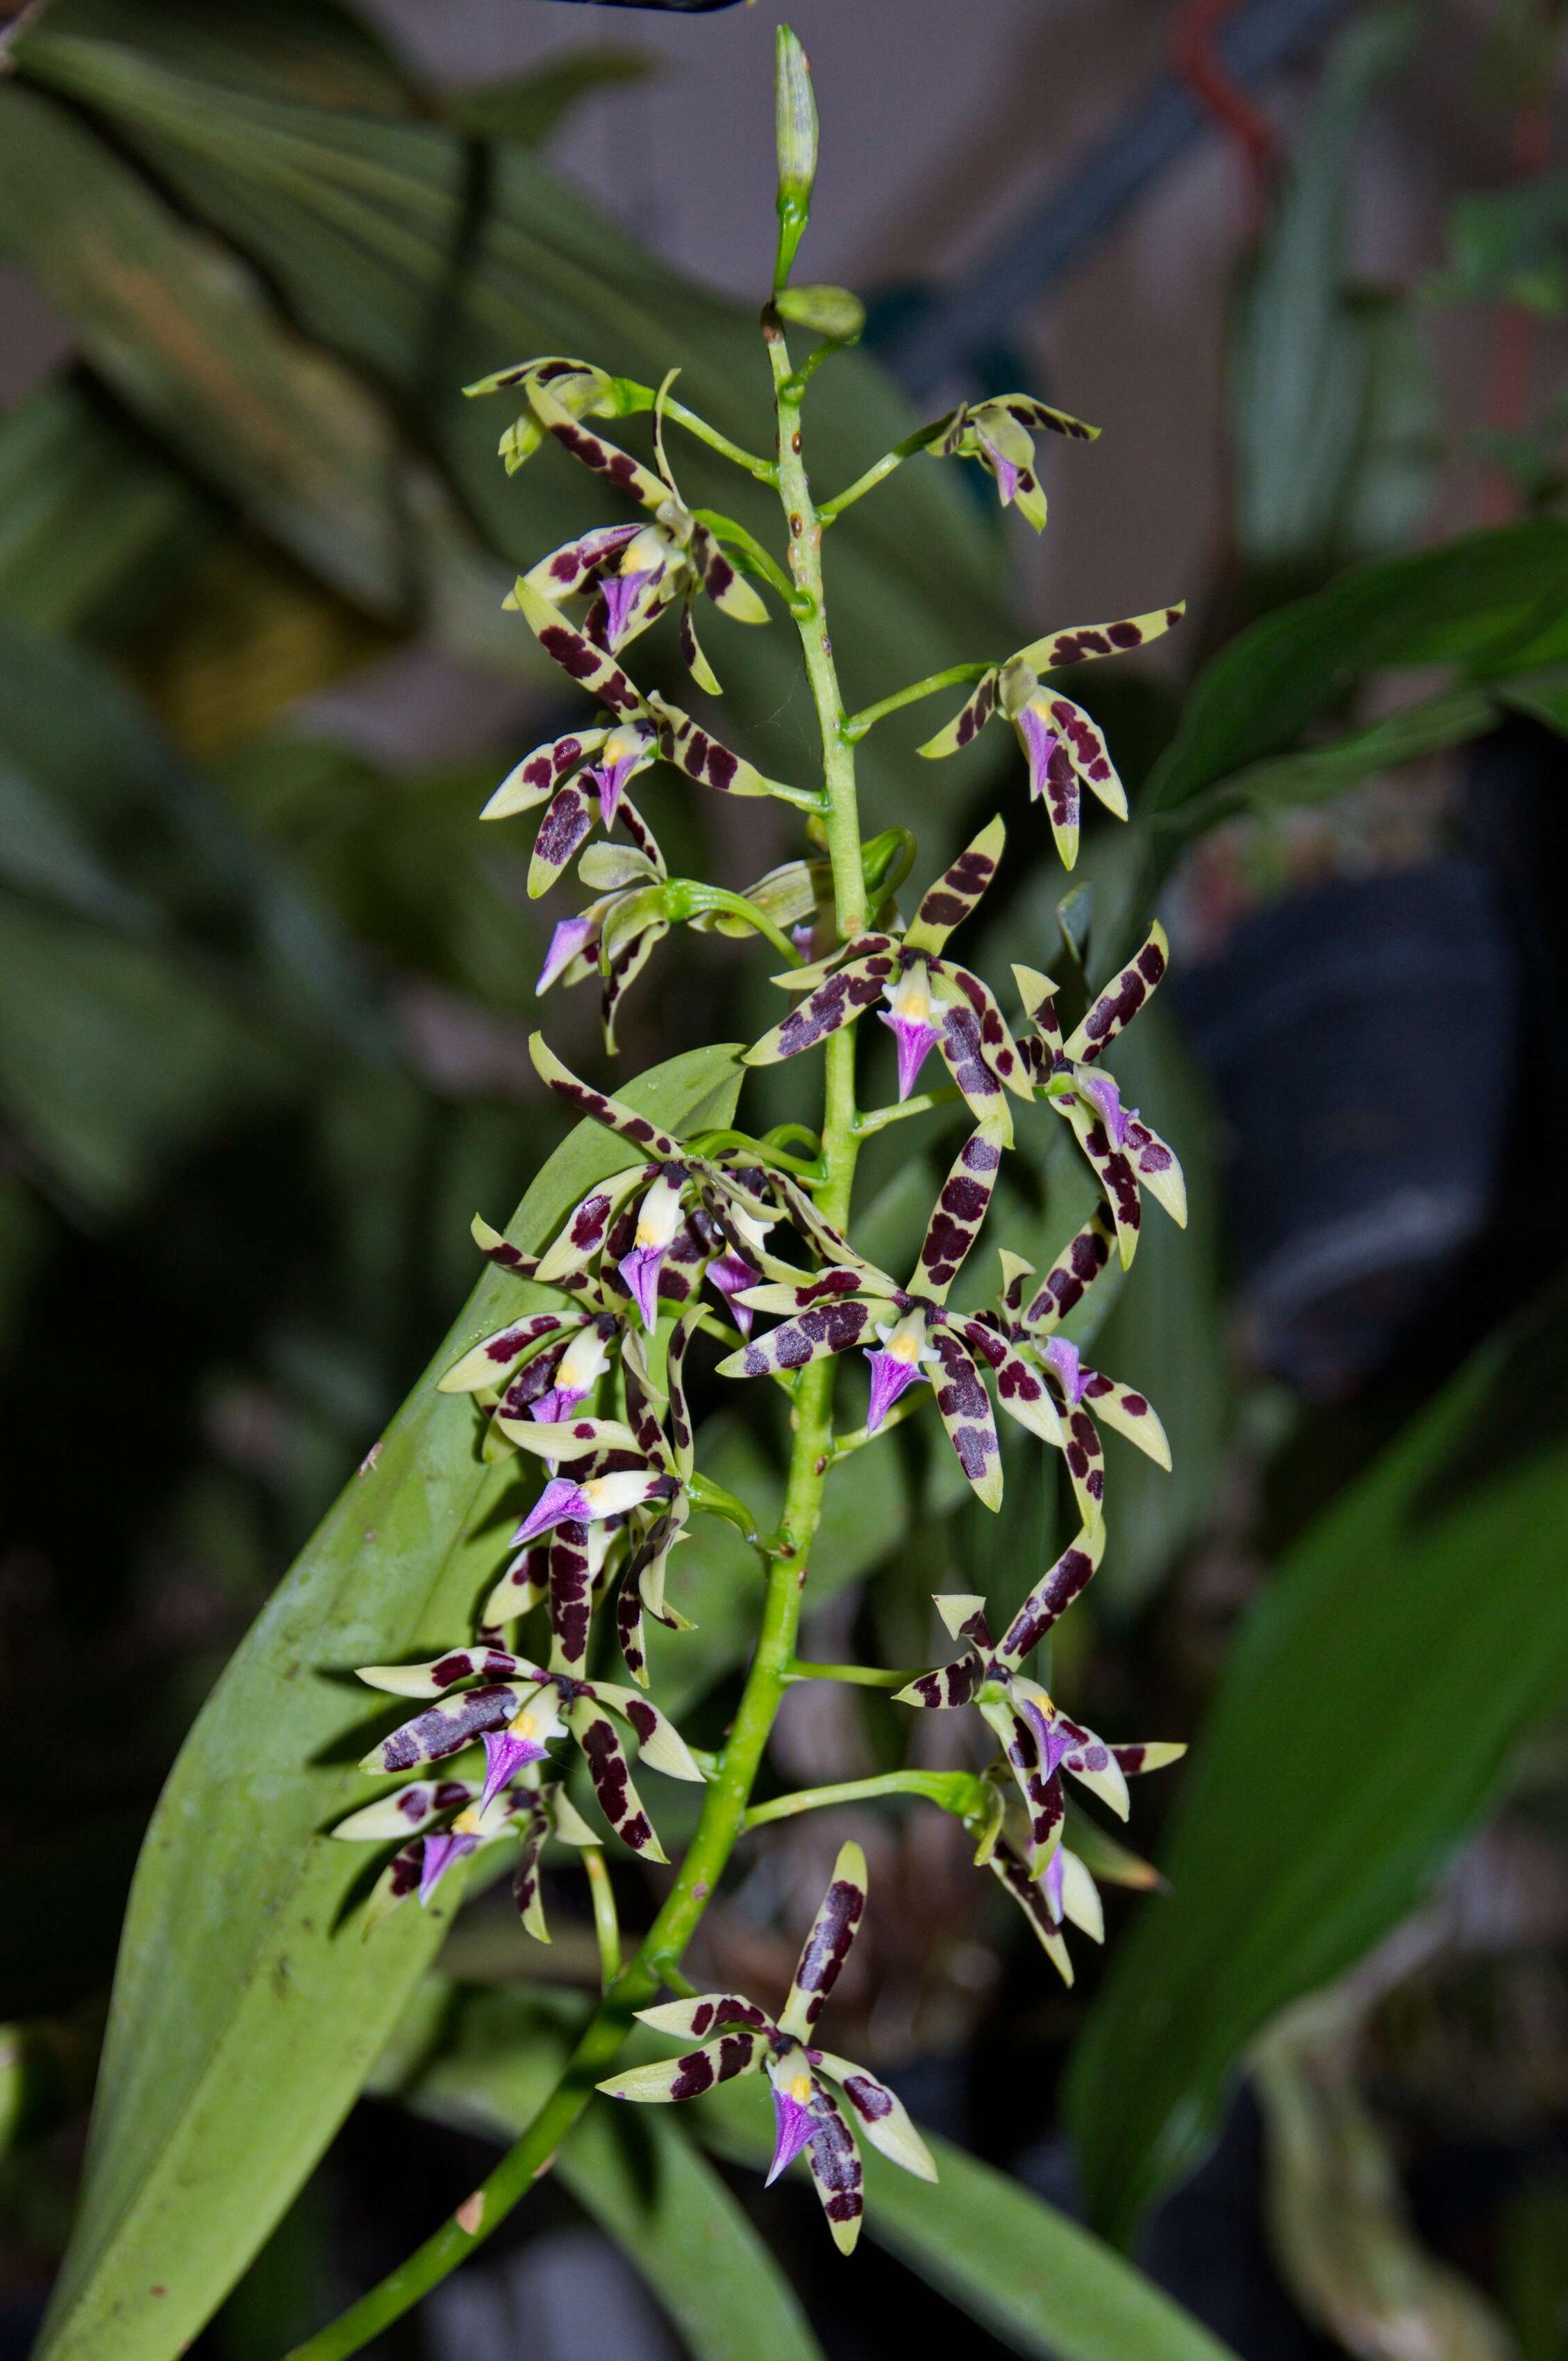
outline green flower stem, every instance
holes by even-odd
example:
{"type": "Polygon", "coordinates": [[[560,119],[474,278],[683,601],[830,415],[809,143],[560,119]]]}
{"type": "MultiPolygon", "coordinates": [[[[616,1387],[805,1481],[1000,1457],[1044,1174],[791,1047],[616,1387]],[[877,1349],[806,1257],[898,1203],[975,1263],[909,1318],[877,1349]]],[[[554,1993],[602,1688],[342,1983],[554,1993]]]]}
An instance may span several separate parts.
{"type": "Polygon", "coordinates": [[[830,1461],[835,1462],[854,1453],[886,1434],[927,1406],[932,1398],[927,1389],[913,1389],[904,1400],[888,1411],[874,1433],[862,1426],[834,1438],[830,1452],[830,1461]]]}
{"type": "Polygon", "coordinates": [[[801,954],[786,934],[755,905],[741,895],[720,888],[699,884],[684,879],[679,884],[690,889],[691,910],[672,911],[672,915],[682,917],[718,911],[744,921],[777,948],[793,967],[806,964],[801,954]]]}
{"type": "Polygon", "coordinates": [[[664,404],[664,415],[758,480],[771,484],[777,480],[777,472],[773,462],[749,452],[736,444],[677,400],[667,398],[664,404]]]}
{"type": "Polygon", "coordinates": [[[825,529],[832,524],[840,513],[882,482],[907,458],[927,448],[947,424],[949,414],[913,434],[894,446],[850,486],[822,504],[818,519],[825,529]]]}
{"type": "Polygon", "coordinates": [[[584,1847],[580,1855],[589,1883],[596,1934],[601,1965],[601,1988],[608,1993],[620,1974],[622,1963],[620,1923],[611,1878],[601,1847],[584,1847]]]}
{"type": "Polygon", "coordinates": [[[844,726],[848,735],[858,743],[875,723],[888,715],[949,686],[970,686],[978,682],[992,666],[979,662],[952,665],[894,693],[850,717],[844,726]]]}
{"type": "Polygon", "coordinates": [[[785,1677],[789,1683],[804,1681],[833,1681],[876,1688],[898,1689],[917,1676],[915,1672],[842,1664],[819,1664],[795,1660],[787,1667],[785,1677]]]}
{"type": "Polygon", "coordinates": [[[862,1113],[857,1118],[857,1137],[862,1140],[874,1136],[890,1126],[940,1106],[958,1102],[961,1094],[955,1086],[943,1086],[933,1091],[916,1094],[905,1101],[862,1113]]]}
{"type": "MultiPolygon", "coordinates": [[[[735,552],[743,561],[747,570],[770,584],[792,614],[795,612],[800,595],[772,555],[742,524],[712,510],[700,509],[693,512],[721,544],[735,552]]],[[[770,467],[770,480],[775,479],[770,467]]]]}
{"type": "MultiPolygon", "coordinates": [[[[555,2087],[530,2126],[477,2190],[426,2241],[353,2307],[293,2350],[289,2361],[345,2361],[424,2296],[494,2231],[549,2165],[600,2081],[610,2072],[638,2009],[650,2004],[673,1973],[746,1825],[748,1806],[794,1657],[810,1554],[832,1455],[831,1423],[836,1362],[828,1356],[801,1371],[795,1389],[793,1439],[778,1554],[771,1559],[759,1642],[718,1772],[707,1787],[697,1828],[663,1905],[638,1951],[606,1992],[555,2087]]],[[[834,883],[836,927],[842,940],[864,930],[867,914],[852,750],[828,636],[820,562],[820,526],[800,456],[800,396],[779,324],[770,312],[764,322],[779,412],[777,480],[787,522],[795,614],[823,741],[826,831],[834,883]]],[[[840,1230],[848,1222],[858,1146],[852,1028],[845,1027],[827,1040],[820,1207],[840,1230]]]]}
{"type": "Polygon", "coordinates": [[[793,1793],[751,1808],[745,1816],[743,1832],[816,1809],[892,1795],[915,1795],[962,1817],[974,1808],[974,1792],[981,1783],[972,1773],[905,1771],[793,1793]]]}

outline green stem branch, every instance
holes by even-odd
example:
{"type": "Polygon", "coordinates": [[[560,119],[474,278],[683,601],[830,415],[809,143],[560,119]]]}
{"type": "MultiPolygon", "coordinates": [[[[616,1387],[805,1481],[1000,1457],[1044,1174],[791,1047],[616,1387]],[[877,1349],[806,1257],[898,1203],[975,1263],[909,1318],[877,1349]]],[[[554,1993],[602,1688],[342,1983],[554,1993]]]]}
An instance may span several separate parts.
{"type": "Polygon", "coordinates": [[[915,1795],[962,1817],[973,1807],[974,1793],[981,1784],[972,1773],[905,1771],[849,1782],[825,1785],[775,1798],[746,1812],[742,1833],[817,1809],[895,1795],[915,1795]]]}
{"type": "Polygon", "coordinates": [[[847,734],[857,743],[875,723],[892,713],[949,686],[976,685],[992,667],[988,663],[979,662],[954,664],[894,693],[850,717],[844,726],[847,734]]]}
{"type": "Polygon", "coordinates": [[[758,480],[771,484],[776,481],[776,470],[773,463],[740,446],[677,400],[667,398],[663,405],[665,416],[758,480]]]}

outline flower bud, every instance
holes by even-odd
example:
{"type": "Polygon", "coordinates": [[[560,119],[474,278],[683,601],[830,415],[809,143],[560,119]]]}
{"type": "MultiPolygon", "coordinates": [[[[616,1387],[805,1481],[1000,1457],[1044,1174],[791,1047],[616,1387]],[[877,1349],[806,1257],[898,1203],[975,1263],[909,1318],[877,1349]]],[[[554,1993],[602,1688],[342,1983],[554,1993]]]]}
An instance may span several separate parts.
{"type": "Polygon", "coordinates": [[[817,115],[806,52],[796,34],[785,24],[777,28],[775,57],[775,138],[779,174],[776,204],[780,222],[774,291],[784,285],[807,221],[817,154],[817,115]]]}
{"type": "Polygon", "coordinates": [[[818,335],[839,343],[850,343],[859,337],[865,322],[864,305],[850,291],[834,285],[819,284],[782,289],[775,297],[776,309],[784,318],[806,326],[818,335]]]}

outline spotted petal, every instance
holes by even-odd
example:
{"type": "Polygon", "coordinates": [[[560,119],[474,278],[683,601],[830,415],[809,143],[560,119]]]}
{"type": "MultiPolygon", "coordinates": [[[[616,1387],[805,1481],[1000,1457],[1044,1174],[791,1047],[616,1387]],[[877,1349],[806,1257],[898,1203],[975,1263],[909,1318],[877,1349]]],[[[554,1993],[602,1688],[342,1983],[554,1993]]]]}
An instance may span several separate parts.
{"type": "Polygon", "coordinates": [[[743,2031],[727,2034],[674,2059],[632,2069],[600,2082],[597,2088],[609,2097],[641,2103],[679,2101],[698,2096],[718,2083],[757,2070],[765,2055],[765,2046],[758,2035],[743,2031]]]}
{"type": "Polygon", "coordinates": [[[666,1775],[696,1784],[704,1784],[705,1776],[672,1722],[639,1691],[596,1681],[592,1688],[596,1697],[628,1722],[638,1739],[641,1763],[666,1775]]]}
{"type": "Polygon", "coordinates": [[[1010,1667],[1017,1667],[1088,1585],[1102,1558],[1106,1542],[1103,1521],[1081,1531],[1027,1596],[1010,1624],[996,1653],[997,1661],[1010,1667]]]}
{"type": "Polygon", "coordinates": [[[609,1716],[589,1697],[578,1697],[566,1708],[565,1719],[582,1750],[599,1806],[613,1830],[634,1851],[652,1861],[663,1862],[666,1859],[631,1780],[629,1763],[609,1716]]]}
{"type": "Polygon", "coordinates": [[[771,793],[769,783],[756,768],[713,738],[679,708],[654,693],[647,699],[657,723],[659,750],[663,756],[694,781],[725,794],[739,796],[762,796],[771,793]]]}
{"type": "Polygon", "coordinates": [[[1129,1116],[1124,1152],[1140,1182],[1180,1228],[1187,1224],[1187,1199],[1182,1168],[1168,1145],[1136,1114],[1129,1116]]]}
{"type": "Polygon", "coordinates": [[[551,1812],[541,1799],[535,1798],[522,1832],[522,1847],[513,1871],[511,1884],[512,1898],[525,1929],[536,1940],[546,1943],[550,1940],[540,1888],[539,1865],[543,1847],[551,1829],[551,1812]]]}
{"type": "Polygon", "coordinates": [[[525,383],[529,401],[543,428],[581,464],[651,510],[656,510],[668,496],[666,486],[651,470],[583,424],[535,378],[525,383]]]}
{"type": "Polygon", "coordinates": [[[1056,983],[1047,976],[1025,965],[1014,964],[1012,971],[1027,1020],[1033,1027],[1046,1053],[1047,1074],[1063,1052],[1062,1036],[1055,1007],[1056,983]]]}
{"type": "Polygon", "coordinates": [[[555,605],[521,577],[506,603],[521,612],[544,652],[572,678],[616,715],[647,717],[648,708],[641,695],[614,655],[608,653],[565,620],[555,605]]]}
{"type": "Polygon", "coordinates": [[[916,1290],[938,1302],[942,1301],[976,1239],[986,1216],[1001,1165],[1003,1142],[1001,1126],[994,1121],[979,1128],[963,1146],[949,1170],[927,1228],[918,1256],[916,1290]]]}
{"type": "Polygon", "coordinates": [[[981,1020],[970,1002],[944,975],[933,1001],[933,1013],[938,1023],[938,1049],[952,1080],[980,1126],[994,1121],[1003,1146],[1013,1145],[1012,1121],[1002,1087],[986,1057],[981,1038],[981,1020]]]}
{"type": "Polygon", "coordinates": [[[898,939],[891,934],[872,932],[853,938],[849,943],[838,946],[812,964],[787,971],[770,979],[782,988],[795,992],[814,990],[842,964],[898,949],[898,939]]]}
{"type": "Polygon", "coordinates": [[[981,831],[924,896],[904,938],[905,950],[940,954],[953,930],[971,913],[993,880],[1005,842],[1004,822],[997,816],[981,831]]]}
{"type": "Polygon", "coordinates": [[[892,2161],[922,2180],[936,2181],[938,2174],[934,2160],[902,2103],[891,2090],[867,2070],[825,2050],[815,2054],[814,2064],[820,2072],[832,2078],[841,2087],[866,2137],[892,2161]]]}
{"type": "Polygon", "coordinates": [[[532,1346],[581,1325],[586,1314],[573,1312],[536,1313],[508,1324],[471,1348],[439,1379],[438,1390],[448,1393],[463,1393],[501,1384],[532,1346]]]}
{"type": "Polygon", "coordinates": [[[984,1597],[979,1594],[933,1594],[933,1603],[951,1638],[967,1641],[985,1654],[990,1654],[992,1645],[984,1597]]]}
{"type": "Polygon", "coordinates": [[[867,1872],[864,1854],[858,1843],[842,1845],[835,1863],[833,1876],[803,1946],[786,2002],[778,2020],[780,2030],[802,2041],[806,2040],[832,1990],[854,1940],[867,1901],[867,1872]]]}
{"type": "Polygon", "coordinates": [[[480,1620],[485,1631],[496,1629],[524,1615],[543,1601],[548,1592],[549,1542],[529,1543],[514,1556],[488,1596],[480,1620]]]}
{"type": "Polygon", "coordinates": [[[508,774],[479,813],[482,820],[499,819],[533,807],[548,800],[565,779],[601,746],[609,733],[603,727],[569,732],[531,752],[508,774]]]}
{"type": "Polygon", "coordinates": [[[981,1704],[981,1712],[1000,1741],[1029,1819],[1034,1871],[1038,1875],[1059,1842],[1066,1806],[1060,1780],[1045,1750],[1041,1730],[1031,1715],[1005,1700],[981,1704]]]}
{"type": "Polygon", "coordinates": [[[1074,1969],[1066,1941],[1052,1916],[1041,1884],[1030,1874],[1027,1866],[1004,1844],[999,1844],[989,1857],[989,1865],[1004,1889],[1020,1906],[1046,1953],[1068,1986],[1074,1982],[1074,1969]]]}
{"type": "Polygon", "coordinates": [[[1091,1406],[1093,1417],[1125,1436],[1157,1464],[1168,1471],[1172,1464],[1169,1444],[1162,1422],[1144,1395],[1095,1372],[1085,1385],[1084,1402],[1091,1406]]]}
{"type": "Polygon", "coordinates": [[[713,1992],[635,2011],[638,2019],[656,2031],[698,2041],[720,2029],[749,2029],[771,2033],[773,2023],[756,2004],[739,1994],[713,1992]]]}
{"type": "Polygon", "coordinates": [[[879,998],[889,977],[896,972],[897,961],[894,952],[875,952],[840,966],[779,1024],[743,1054],[743,1064],[764,1065],[787,1060],[813,1047],[857,1017],[879,998]]]}
{"type": "Polygon", "coordinates": [[[971,741],[996,709],[1000,668],[992,667],[988,670],[949,722],[940,730],[916,749],[917,754],[927,759],[941,759],[960,750],[971,741]]]}
{"type": "Polygon", "coordinates": [[[1003,1485],[999,1443],[990,1400],[970,1352],[957,1334],[946,1324],[934,1328],[931,1340],[942,1370],[934,1389],[938,1412],[964,1473],[982,1504],[994,1510],[1000,1507],[1003,1485]]]}
{"type": "Polygon", "coordinates": [[[1081,1521],[1091,1529],[1101,1521],[1104,1493],[1103,1452],[1092,1419],[1081,1406],[1063,1408],[1062,1418],[1064,1456],[1081,1521]]]}
{"type": "Polygon", "coordinates": [[[1032,1335],[1047,1338],[1068,1314],[1073,1311],[1108,1263],[1115,1230],[1102,1207],[1099,1206],[1057,1257],[1020,1316],[1019,1325],[1032,1335]]]}
{"type": "Polygon", "coordinates": [[[530,1676],[534,1669],[510,1653],[485,1643],[452,1649],[436,1659],[410,1664],[389,1664],[359,1668],[356,1675],[368,1686],[389,1694],[415,1697],[442,1697],[462,1681],[478,1676],[492,1681],[511,1679],[521,1668],[530,1676]]]}
{"type": "Polygon", "coordinates": [[[331,1832],[335,1839],[380,1842],[400,1838],[406,1839],[420,1833],[436,1818],[470,1802],[479,1791],[474,1784],[458,1778],[413,1782],[345,1817],[331,1832]]]}
{"type": "Polygon", "coordinates": [[[530,1056],[543,1081],[579,1114],[587,1115],[633,1145],[648,1160],[681,1161],[680,1145],[648,1119],[612,1096],[594,1091],[573,1074],[547,1046],[542,1034],[536,1033],[530,1039],[530,1056]]]}
{"type": "Polygon", "coordinates": [[[529,569],[526,578],[533,588],[556,604],[593,586],[611,562],[644,529],[636,522],[596,528],[548,553],[529,569]]]}
{"type": "Polygon", "coordinates": [[[894,1701],[918,1708],[943,1709],[962,1707],[971,1703],[985,1676],[985,1666],[980,1655],[971,1650],[948,1664],[921,1675],[895,1694],[894,1701]]]}
{"type": "Polygon", "coordinates": [[[535,1421],[528,1417],[499,1416],[499,1421],[506,1433],[522,1448],[551,1461],[568,1462],[602,1451],[637,1452],[638,1441],[630,1427],[620,1421],[581,1415],[563,1421],[535,1421]]]}
{"type": "Polygon", "coordinates": [[[1076,1062],[1088,1063],[1096,1060],[1140,1010],[1164,978],[1168,962],[1168,943],[1163,928],[1157,920],[1135,957],[1100,992],[1067,1043],[1066,1055],[1076,1062]]]}
{"type": "Polygon", "coordinates": [[[1056,1101],[1069,1120],[1080,1147],[1103,1188],[1116,1238],[1122,1268],[1131,1268],[1141,1225],[1141,1206],[1137,1177],[1125,1153],[1113,1146],[1102,1116],[1074,1093],[1056,1101]]]}
{"type": "Polygon", "coordinates": [[[1144,614],[1102,624],[1070,627],[1038,639],[1018,651],[1015,659],[1038,674],[1099,658],[1129,652],[1161,637],[1183,618],[1187,608],[1184,600],[1144,614]]]}
{"type": "Polygon", "coordinates": [[[964,1325],[965,1338],[990,1362],[995,1378],[998,1403],[1014,1420],[1047,1444],[1065,1451],[1068,1440],[1055,1402],[1039,1370],[1012,1345],[993,1336],[989,1344],[974,1334],[975,1323],[964,1325]]]}
{"type": "Polygon", "coordinates": [[[791,1370],[856,1346],[881,1323],[894,1317],[897,1307],[886,1302],[854,1300],[830,1302],[785,1322],[762,1338],[754,1338],[718,1364],[718,1374],[730,1377],[753,1377],[791,1370]]]}
{"type": "Polygon", "coordinates": [[[608,962],[603,971],[601,1011],[602,1035],[607,1054],[617,1054],[616,1027],[622,999],[657,947],[670,931],[669,924],[660,917],[642,923],[612,955],[606,945],[608,962]]]}
{"type": "Polygon", "coordinates": [[[488,1730],[500,1730],[516,1713],[530,1691],[527,1686],[505,1684],[462,1691],[433,1705],[390,1734],[362,1759],[359,1767],[366,1772],[401,1773],[459,1752],[488,1730]]]}
{"type": "Polygon", "coordinates": [[[858,2240],[863,2211],[863,2175],[859,2154],[848,2123],[827,2088],[819,2082],[815,2085],[812,2106],[818,2124],[804,2152],[835,2244],[845,2255],[852,2251],[858,2240]]]}

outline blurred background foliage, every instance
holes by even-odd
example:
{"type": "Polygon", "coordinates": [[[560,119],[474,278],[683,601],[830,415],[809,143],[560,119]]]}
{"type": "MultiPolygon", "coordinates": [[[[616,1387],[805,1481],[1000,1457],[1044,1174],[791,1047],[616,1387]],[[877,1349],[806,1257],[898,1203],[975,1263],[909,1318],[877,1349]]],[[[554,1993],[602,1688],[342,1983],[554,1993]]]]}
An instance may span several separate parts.
{"type": "MultiPolygon", "coordinates": [[[[1560,1275],[1568,1043],[1560,887],[1568,722],[1568,396],[1549,385],[1528,336],[1568,307],[1568,193],[1549,148],[1558,105],[1556,9],[1516,3],[1490,21],[1475,108],[1513,131],[1508,184],[1466,192],[1436,226],[1430,269],[1373,283],[1357,269],[1354,159],[1440,19],[1428,10],[1319,11],[1290,130],[1253,142],[1255,212],[1225,321],[1220,414],[1225,529],[1162,663],[1080,693],[1135,793],[1127,832],[1092,831],[1069,892],[1007,745],[934,771],[898,716],[863,751],[867,826],[920,836],[923,876],[1000,800],[1014,862],[970,949],[993,976],[1018,957],[1085,991],[1122,957],[1156,897],[1178,951],[1172,1006],[1128,1037],[1123,1084],[1181,1147],[1193,1225],[1184,1240],[1157,1223],[1131,1283],[1095,1309],[1097,1360],[1148,1389],[1176,1455],[1169,1479],[1112,1440],[1115,1542],[1054,1676],[1076,1711],[1196,1743],[1162,1834],[1160,1797],[1139,1798],[1133,1837],[1174,1890],[1112,1900],[1109,1963],[1080,1961],[1069,1993],[970,1872],[961,1832],[922,1807],[865,1819],[880,1903],[841,2008],[845,2050],[879,2061],[939,2132],[987,2162],[954,2154],[945,2250],[879,2181],[871,2224],[898,2259],[827,2277],[808,2224],[784,2208],[753,2221],[750,2127],[718,2115],[630,2161],[602,2127],[464,2282],[384,2350],[876,2353],[934,2323],[979,2354],[1215,2352],[1174,2313],[1120,2318],[1058,2216],[1025,2191],[1129,2239],[1151,2272],[1237,2353],[1420,2359],[1568,2354],[1568,1393],[1560,1275]],[[1496,338],[1480,519],[1436,516],[1458,434],[1431,361],[1445,309],[1479,307],[1496,338]],[[1050,2257],[1035,2277],[987,2228],[1050,2257]],[[699,2216],[702,2266],[671,2261],[699,2216]]],[[[476,815],[501,770],[570,708],[499,607],[518,564],[613,511],[549,452],[509,479],[494,406],[464,401],[462,384],[541,351],[581,353],[681,395],[743,443],[767,435],[754,317],[681,272],[581,195],[539,148],[609,98],[633,104],[651,69],[634,38],[454,89],[397,51],[369,13],[331,0],[52,0],[8,28],[0,76],[0,254],[69,328],[71,352],[0,417],[0,1356],[9,1451],[0,1692],[11,1741],[0,1872],[1,2351],[27,2350],[77,2201],[84,2125],[126,1897],[147,1817],[202,1700],[473,1284],[476,1208],[502,1221],[563,1131],[527,1064],[546,920],[523,894],[523,857],[476,815]],[[457,760],[392,759],[342,714],[444,667],[493,728],[468,721],[457,760]]],[[[280,2169],[270,2215],[236,2227],[224,2287],[273,2231],[196,2349],[232,2361],[269,2356],[387,2265],[470,2184],[478,2144],[523,2116],[593,1976],[584,1899],[564,1874],[547,1956],[477,1894],[324,2163],[303,2146],[280,2169]]],[[[1011,1447],[1001,1517],[987,1519],[916,1426],[855,1464],[828,1513],[804,1653],[924,1663],[934,1648],[928,1594],[981,1580],[1005,1613],[1066,1536],[1053,1472],[1011,1447]]],[[[911,466],[834,533],[830,592],[848,695],[859,703],[959,656],[1001,652],[1036,619],[1025,559],[953,469],[911,466]]],[[[658,1636],[655,1692],[699,1743],[723,1731],[749,1640],[758,1576],[736,1536],[711,1520],[679,1560],[680,1603],[698,1629],[658,1636]]],[[[622,1075],[713,1040],[749,1038],[773,1019],[760,966],[734,943],[672,938],[622,1027],[622,1075]]],[[[782,1826],[708,1916],[699,1971],[772,1988],[835,1843],[839,1815],[782,1826]]],[[[963,1743],[860,1693],[800,1690],[774,1744],[778,1787],[851,1777],[963,1743]]],[[[784,633],[725,633],[723,729],[757,762],[799,776],[812,741],[784,633]]],[[[848,481],[917,413],[873,351],[816,381],[815,479],[848,481]]],[[[739,814],[654,784],[647,805],[674,869],[741,884],[790,845],[769,807],[739,814]]],[[[867,1151],[858,1234],[897,1270],[911,1256],[951,1133],[885,1135],[867,1151]]],[[[1053,1123],[1023,1123],[993,1239],[1046,1260],[1087,1209],[1053,1123]]],[[[762,1510],[777,1484],[773,1403],[712,1387],[707,1467],[762,1510]]],[[[754,488],[679,456],[688,499],[724,506],[765,535],[754,488]]],[[[576,1063],[598,1057],[592,1010],[557,997],[551,1037],[576,1063]]],[[[1000,390],[995,349],[955,346],[959,391],[1000,390]]],[[[758,1128],[793,1108],[776,1073],[748,1085],[758,1128]]]]}

